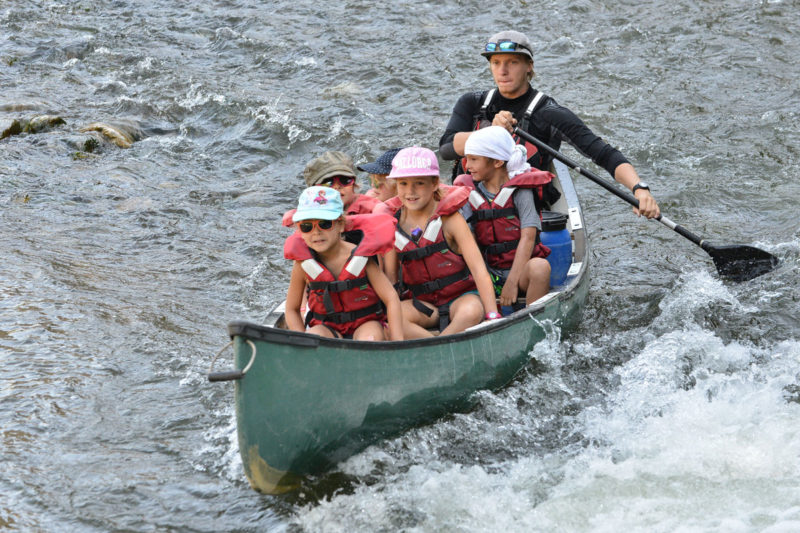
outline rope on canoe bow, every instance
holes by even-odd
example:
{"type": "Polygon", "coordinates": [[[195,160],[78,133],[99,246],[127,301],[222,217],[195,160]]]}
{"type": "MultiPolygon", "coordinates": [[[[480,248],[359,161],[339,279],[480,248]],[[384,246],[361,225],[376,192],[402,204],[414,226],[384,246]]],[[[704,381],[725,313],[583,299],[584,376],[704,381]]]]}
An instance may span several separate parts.
{"type": "Polygon", "coordinates": [[[211,362],[208,377],[209,381],[222,381],[237,380],[243,378],[246,373],[250,370],[255,360],[257,352],[255,344],[249,340],[244,340],[251,347],[251,358],[245,367],[241,370],[234,370],[218,372],[213,371],[215,362],[220,355],[228,348],[233,345],[234,340],[231,340],[215,355],[211,362]]]}

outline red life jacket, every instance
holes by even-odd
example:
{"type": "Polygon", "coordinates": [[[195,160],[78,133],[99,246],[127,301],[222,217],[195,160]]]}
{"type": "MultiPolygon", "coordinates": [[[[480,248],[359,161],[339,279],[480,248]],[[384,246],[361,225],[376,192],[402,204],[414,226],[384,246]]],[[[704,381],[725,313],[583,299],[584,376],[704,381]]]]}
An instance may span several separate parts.
{"type": "MultiPolygon", "coordinates": [[[[497,88],[487,91],[480,109],[477,114],[473,117],[475,131],[484,127],[491,126],[491,121],[488,120],[488,109],[497,93],[497,88]]],[[[545,100],[546,95],[539,91],[534,91],[534,94],[527,106],[522,118],[519,121],[518,127],[524,131],[527,131],[531,116],[541,102],[545,100]]],[[[515,134],[511,134],[516,143],[525,146],[527,154],[527,160],[530,160],[538,151],[537,146],[523,139],[515,134]]],[[[466,172],[466,158],[462,158],[461,163],[462,170],[466,172]]]]}
{"type": "MultiPolygon", "coordinates": [[[[542,187],[552,181],[553,175],[549,172],[537,170],[519,174],[502,185],[494,199],[490,201],[476,187],[471,190],[469,200],[473,213],[469,220],[473,225],[477,242],[484,252],[488,266],[500,269],[509,269],[513,262],[521,234],[519,214],[514,204],[514,192],[519,188],[534,189],[534,195],[541,199],[542,187]]],[[[547,257],[551,251],[537,239],[533,252],[533,257],[547,257]]]]}
{"type": "MultiPolygon", "coordinates": [[[[439,307],[468,291],[476,289],[476,285],[462,256],[449,249],[444,235],[442,217],[455,213],[468,201],[469,190],[462,187],[452,187],[444,198],[440,200],[436,210],[427,223],[423,233],[417,242],[400,228],[396,229],[394,246],[397,251],[400,264],[400,278],[401,288],[410,291],[414,298],[427,302],[439,307]]],[[[395,217],[400,217],[399,208],[395,217]]]]}
{"type": "Polygon", "coordinates": [[[374,197],[369,196],[365,194],[358,194],[350,205],[345,208],[345,215],[352,215],[371,214],[376,205],[380,204],[382,202],[374,197]]]}
{"type": "Polygon", "coordinates": [[[354,215],[347,218],[346,231],[351,234],[360,232],[362,237],[338,276],[334,275],[305,243],[300,233],[295,231],[284,243],[284,258],[300,261],[306,276],[308,291],[306,325],[324,324],[344,335],[351,335],[363,323],[373,320],[382,320],[385,316],[383,303],[369,284],[365,270],[368,262],[373,255],[385,253],[392,249],[396,219],[387,215],[354,215]]]}

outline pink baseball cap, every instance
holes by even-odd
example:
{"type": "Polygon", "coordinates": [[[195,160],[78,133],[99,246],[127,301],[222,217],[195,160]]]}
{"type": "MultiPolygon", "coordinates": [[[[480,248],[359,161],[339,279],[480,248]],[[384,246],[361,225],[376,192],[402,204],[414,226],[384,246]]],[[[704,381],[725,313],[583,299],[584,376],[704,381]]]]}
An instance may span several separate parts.
{"type": "Polygon", "coordinates": [[[424,177],[439,177],[439,168],[438,161],[434,152],[429,149],[415,146],[403,149],[399,151],[392,161],[392,169],[387,178],[424,177]]]}

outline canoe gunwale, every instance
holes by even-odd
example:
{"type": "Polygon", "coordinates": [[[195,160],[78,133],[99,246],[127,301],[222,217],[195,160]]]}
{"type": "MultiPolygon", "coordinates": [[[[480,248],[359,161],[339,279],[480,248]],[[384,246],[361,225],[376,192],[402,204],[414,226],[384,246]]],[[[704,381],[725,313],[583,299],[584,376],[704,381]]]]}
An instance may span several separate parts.
{"type": "Polygon", "coordinates": [[[323,337],[305,332],[300,332],[257,324],[243,320],[231,321],[228,325],[228,334],[232,338],[237,336],[276,344],[305,347],[314,347],[321,346],[373,351],[378,347],[381,351],[414,348],[421,348],[470,340],[499,332],[524,320],[536,319],[538,315],[544,312],[548,304],[555,301],[563,302],[571,299],[581,286],[586,270],[586,265],[582,265],[581,271],[575,277],[567,288],[541,303],[534,302],[531,306],[522,309],[506,317],[452,335],[397,341],[368,341],[323,337]]]}

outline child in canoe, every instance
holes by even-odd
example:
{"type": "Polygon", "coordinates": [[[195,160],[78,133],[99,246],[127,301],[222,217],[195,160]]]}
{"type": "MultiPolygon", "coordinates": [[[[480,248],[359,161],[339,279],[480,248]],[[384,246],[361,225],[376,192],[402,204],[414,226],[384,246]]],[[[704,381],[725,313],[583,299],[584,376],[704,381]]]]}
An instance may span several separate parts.
{"type": "Polygon", "coordinates": [[[331,187],[315,186],[303,190],[292,219],[298,230],[285,241],[284,256],[294,261],[285,307],[286,322],[291,330],[308,332],[327,337],[367,340],[403,340],[402,312],[399,298],[392,284],[373,258],[391,249],[394,236],[395,220],[387,215],[357,215],[345,218],[340,194],[331,187]],[[302,318],[301,307],[306,289],[308,291],[306,320],[302,318]],[[346,229],[351,240],[356,233],[358,244],[345,241],[342,236],[346,229]]]}
{"type": "Polygon", "coordinates": [[[527,306],[549,292],[550,266],[545,258],[551,251],[540,243],[541,217],[536,205],[536,196],[541,197],[542,187],[553,179],[552,173],[532,169],[526,160],[527,155],[524,147],[516,144],[506,129],[498,126],[491,126],[474,131],[466,141],[465,152],[467,169],[473,182],[468,204],[461,211],[473,228],[477,242],[483,251],[501,306],[511,306],[517,302],[518,292],[523,292],[527,306]]]}
{"type": "Polygon", "coordinates": [[[499,318],[492,282],[470,229],[458,209],[468,201],[469,189],[462,187],[453,187],[444,196],[439,187],[439,167],[435,154],[430,150],[418,147],[404,148],[395,156],[388,179],[395,181],[401,206],[396,210],[397,225],[393,252],[385,254],[385,267],[389,278],[398,281],[400,289],[407,298],[402,303],[405,338],[420,338],[433,336],[427,329],[439,327],[442,335],[457,333],[481,322],[485,318],[499,318]]]}
{"type": "Polygon", "coordinates": [[[376,198],[383,202],[397,195],[394,180],[387,180],[388,175],[391,171],[392,160],[401,149],[397,148],[385,151],[376,161],[364,164],[357,167],[360,170],[368,173],[372,188],[364,194],[376,198]]]}
{"type": "MultiPolygon", "coordinates": [[[[358,214],[371,214],[374,208],[382,202],[376,198],[358,192],[355,170],[352,160],[347,154],[339,151],[328,151],[310,161],[303,170],[303,177],[308,187],[320,185],[332,188],[339,192],[343,206],[343,212],[346,216],[358,214]]],[[[293,226],[292,216],[295,212],[291,210],[284,215],[283,225],[289,227],[293,226]]]]}

